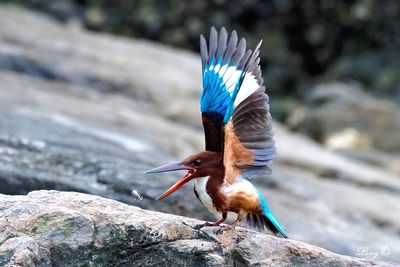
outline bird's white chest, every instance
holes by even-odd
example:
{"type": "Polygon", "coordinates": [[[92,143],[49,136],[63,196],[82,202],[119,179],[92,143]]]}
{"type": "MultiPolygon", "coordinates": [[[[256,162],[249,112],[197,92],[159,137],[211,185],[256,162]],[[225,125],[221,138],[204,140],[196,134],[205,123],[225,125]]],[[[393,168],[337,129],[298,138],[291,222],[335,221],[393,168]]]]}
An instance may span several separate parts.
{"type": "Polygon", "coordinates": [[[220,214],[216,209],[213,203],[211,198],[207,192],[206,187],[209,177],[202,177],[204,178],[199,178],[195,179],[194,184],[194,189],[197,193],[198,197],[202,203],[208,210],[208,211],[216,216],[220,214]]]}

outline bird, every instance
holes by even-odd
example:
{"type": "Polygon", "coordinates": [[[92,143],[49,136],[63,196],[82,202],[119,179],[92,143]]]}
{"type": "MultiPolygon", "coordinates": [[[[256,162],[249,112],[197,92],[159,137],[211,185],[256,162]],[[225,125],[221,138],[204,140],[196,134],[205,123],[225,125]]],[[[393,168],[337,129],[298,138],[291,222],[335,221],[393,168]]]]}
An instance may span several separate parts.
{"type": "Polygon", "coordinates": [[[253,51],[246,48],[246,38],[238,39],[237,31],[233,30],[230,35],[224,27],[217,31],[215,27],[211,27],[208,44],[203,34],[200,35],[200,49],[202,68],[202,82],[203,88],[200,99],[200,109],[205,138],[205,150],[194,154],[180,161],[166,164],[148,171],[145,173],[160,173],[179,170],[187,170],[186,174],[156,199],[160,200],[169,196],[190,181],[194,179],[194,192],[199,201],[213,214],[219,219],[215,222],[207,222],[200,226],[220,226],[220,232],[231,229],[244,222],[249,227],[262,232],[268,229],[278,237],[289,238],[269,208],[266,201],[260,192],[251,182],[253,178],[267,175],[272,172],[270,166],[276,154],[276,149],[273,136],[272,119],[269,109],[269,98],[265,91],[260,64],[260,50],[262,39],[253,51]],[[228,214],[236,217],[233,223],[225,227],[221,224],[227,220],[228,214]]]}

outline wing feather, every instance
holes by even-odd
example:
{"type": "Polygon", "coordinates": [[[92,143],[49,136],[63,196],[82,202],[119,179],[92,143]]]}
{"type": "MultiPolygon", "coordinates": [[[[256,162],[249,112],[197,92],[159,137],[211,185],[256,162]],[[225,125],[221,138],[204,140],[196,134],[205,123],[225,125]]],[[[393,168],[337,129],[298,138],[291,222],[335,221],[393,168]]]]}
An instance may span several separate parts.
{"type": "Polygon", "coordinates": [[[227,171],[227,175],[232,179],[232,175],[236,175],[240,174],[244,177],[249,179],[255,176],[271,173],[270,165],[275,156],[276,152],[275,144],[273,139],[272,124],[272,119],[269,110],[268,97],[264,91],[264,87],[260,87],[255,92],[241,102],[234,111],[232,117],[231,121],[225,129],[224,165],[227,171]]]}
{"type": "Polygon", "coordinates": [[[210,31],[209,44],[203,35],[200,36],[200,49],[202,62],[203,84],[203,89],[200,102],[203,124],[206,137],[206,149],[212,151],[221,151],[223,146],[223,127],[228,122],[231,117],[233,109],[233,103],[244,78],[246,73],[244,71],[252,54],[250,50],[246,50],[246,41],[243,37],[238,43],[238,37],[235,31],[232,32],[228,41],[228,34],[225,28],[221,28],[219,34],[213,26],[210,31]],[[217,134],[217,136],[209,136],[217,134]]]}
{"type": "Polygon", "coordinates": [[[246,175],[253,175],[270,171],[269,165],[275,154],[275,147],[272,137],[272,126],[268,103],[268,96],[264,93],[263,80],[261,76],[260,60],[259,56],[260,52],[261,40],[253,51],[246,49],[246,40],[242,37],[239,42],[237,34],[234,30],[229,36],[225,28],[221,28],[219,32],[212,26],[208,43],[202,34],[200,37],[200,49],[202,62],[203,84],[203,89],[200,101],[201,110],[206,142],[206,150],[224,152],[224,163],[228,172],[239,172],[246,175]]]}
{"type": "MultiPolygon", "coordinates": [[[[276,155],[276,150],[273,138],[272,123],[272,119],[269,110],[268,97],[265,93],[265,87],[260,87],[248,97],[242,101],[234,111],[232,117],[232,125],[233,131],[226,131],[224,135],[234,135],[240,142],[243,148],[251,152],[252,157],[247,157],[243,159],[240,154],[234,155],[230,152],[231,159],[226,161],[231,163],[241,170],[242,176],[249,178],[267,173],[271,170],[269,166],[276,155]]],[[[225,147],[225,152],[231,148],[225,147]]],[[[231,137],[224,137],[227,139],[231,137]]]]}

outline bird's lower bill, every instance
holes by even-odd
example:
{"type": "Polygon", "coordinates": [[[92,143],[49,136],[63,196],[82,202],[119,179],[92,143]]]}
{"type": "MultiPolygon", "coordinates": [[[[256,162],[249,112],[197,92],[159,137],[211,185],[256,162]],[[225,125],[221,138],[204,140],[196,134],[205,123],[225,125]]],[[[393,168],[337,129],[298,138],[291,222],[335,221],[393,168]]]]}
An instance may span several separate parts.
{"type": "Polygon", "coordinates": [[[172,171],[179,170],[186,170],[188,171],[185,175],[166,191],[155,200],[160,200],[165,198],[167,197],[176,191],[180,188],[186,183],[191,180],[193,175],[196,171],[194,168],[186,166],[186,165],[180,162],[173,162],[175,163],[170,163],[146,172],[147,173],[159,173],[172,171]]]}
{"type": "Polygon", "coordinates": [[[160,200],[165,198],[167,197],[176,191],[180,188],[186,183],[191,180],[192,176],[193,175],[195,171],[190,169],[185,175],[166,191],[155,200],[160,200]]]}

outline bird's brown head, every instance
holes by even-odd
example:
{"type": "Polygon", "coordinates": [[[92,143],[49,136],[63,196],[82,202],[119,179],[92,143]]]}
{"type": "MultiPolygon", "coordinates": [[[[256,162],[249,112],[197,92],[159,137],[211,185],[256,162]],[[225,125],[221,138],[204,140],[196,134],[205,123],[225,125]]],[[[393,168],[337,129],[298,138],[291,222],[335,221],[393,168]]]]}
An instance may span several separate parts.
{"type": "Polygon", "coordinates": [[[158,200],[163,199],[175,192],[185,184],[191,180],[195,178],[204,177],[220,171],[223,167],[221,153],[208,151],[204,151],[192,155],[183,160],[179,162],[175,162],[167,164],[157,168],[148,171],[145,173],[159,173],[172,171],[179,170],[187,170],[187,173],[182,177],[172,186],[160,196],[156,199],[158,200]]]}

